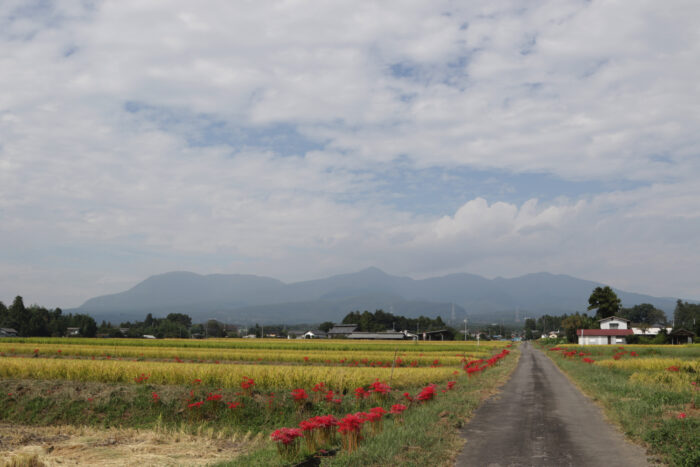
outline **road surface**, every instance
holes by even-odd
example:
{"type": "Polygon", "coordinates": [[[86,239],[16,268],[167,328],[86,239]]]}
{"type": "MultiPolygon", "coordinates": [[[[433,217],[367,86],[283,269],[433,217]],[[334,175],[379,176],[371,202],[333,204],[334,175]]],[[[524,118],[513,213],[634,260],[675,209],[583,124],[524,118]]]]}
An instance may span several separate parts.
{"type": "Polygon", "coordinates": [[[490,467],[523,466],[641,467],[649,465],[643,449],[626,441],[623,435],[605,419],[600,408],[578,390],[561,372],[548,357],[528,343],[521,345],[522,354],[518,366],[500,394],[487,400],[475,413],[462,432],[467,444],[455,463],[457,467],[467,466],[490,467]]]}

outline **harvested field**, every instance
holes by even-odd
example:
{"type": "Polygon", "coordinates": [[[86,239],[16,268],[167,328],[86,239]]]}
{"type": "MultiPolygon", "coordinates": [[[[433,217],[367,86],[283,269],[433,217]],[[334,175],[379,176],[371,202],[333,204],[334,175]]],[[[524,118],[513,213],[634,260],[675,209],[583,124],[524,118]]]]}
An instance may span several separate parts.
{"type": "Polygon", "coordinates": [[[62,465],[145,466],[207,465],[224,460],[229,460],[249,450],[258,441],[260,437],[219,438],[215,435],[211,436],[129,429],[100,429],[68,425],[62,426],[43,427],[8,424],[0,424],[0,458],[7,460],[35,458],[46,466],[62,465]]]}

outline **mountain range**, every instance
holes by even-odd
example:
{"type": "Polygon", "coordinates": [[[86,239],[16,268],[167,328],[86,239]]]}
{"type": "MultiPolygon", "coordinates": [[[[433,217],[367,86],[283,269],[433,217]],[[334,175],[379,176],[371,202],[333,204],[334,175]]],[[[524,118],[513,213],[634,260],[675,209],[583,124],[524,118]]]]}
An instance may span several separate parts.
{"type": "MultiPolygon", "coordinates": [[[[419,280],[387,274],[376,268],[369,268],[355,273],[336,275],[322,279],[291,283],[285,283],[277,279],[252,275],[230,274],[201,275],[189,272],[171,272],[152,276],[123,292],[91,298],[78,308],[68,311],[91,314],[99,321],[105,320],[117,323],[144,319],[148,312],[157,317],[176,312],[189,314],[195,323],[215,319],[230,323],[243,324],[302,323],[339,322],[349,311],[378,309],[409,317],[427,316],[432,317],[441,316],[444,320],[458,326],[467,317],[471,323],[514,322],[545,314],[556,315],[586,310],[588,298],[594,288],[603,284],[563,275],[535,273],[509,279],[503,278],[488,279],[474,274],[461,273],[419,280]]],[[[671,317],[676,299],[666,297],[655,297],[614,289],[626,307],[641,303],[651,303],[671,317]]]]}

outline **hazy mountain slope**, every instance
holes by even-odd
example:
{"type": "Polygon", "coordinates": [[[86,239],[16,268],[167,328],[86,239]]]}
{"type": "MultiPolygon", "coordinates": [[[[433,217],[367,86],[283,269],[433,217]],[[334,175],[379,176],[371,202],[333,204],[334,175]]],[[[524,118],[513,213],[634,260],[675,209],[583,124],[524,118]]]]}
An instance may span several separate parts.
{"type": "MultiPolygon", "coordinates": [[[[99,319],[124,320],[125,315],[132,319],[140,319],[149,312],[159,317],[170,312],[188,313],[197,321],[213,318],[234,322],[318,322],[328,320],[338,320],[350,311],[383,309],[408,316],[441,316],[447,320],[451,315],[451,304],[456,304],[455,317],[459,323],[466,317],[483,321],[496,320],[512,321],[518,309],[520,317],[585,311],[588,297],[593,289],[601,284],[564,275],[537,273],[509,279],[504,278],[488,279],[472,274],[456,274],[419,280],[389,275],[375,267],[354,273],[338,275],[322,279],[286,284],[276,279],[250,275],[202,275],[186,272],[174,272],[153,276],[124,292],[93,298],[74,311],[89,313],[99,319]]],[[[616,290],[625,306],[646,302],[664,310],[670,316],[675,305],[675,299],[656,297],[616,290]]]]}

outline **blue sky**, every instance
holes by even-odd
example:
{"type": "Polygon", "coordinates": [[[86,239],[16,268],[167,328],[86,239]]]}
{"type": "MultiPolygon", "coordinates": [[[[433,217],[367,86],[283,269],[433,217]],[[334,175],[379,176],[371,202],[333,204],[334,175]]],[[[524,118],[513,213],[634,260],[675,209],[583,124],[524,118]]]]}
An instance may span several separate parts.
{"type": "Polygon", "coordinates": [[[250,273],[297,281],[376,266],[389,272],[418,278],[463,271],[493,277],[548,271],[600,281],[629,291],[699,299],[700,248],[699,132],[700,32],[695,24],[700,8],[692,1],[618,3],[580,0],[488,2],[419,1],[374,3],[305,1],[237,2],[64,2],[11,0],[0,3],[0,239],[0,300],[9,303],[16,294],[46,306],[74,307],[92,296],[124,290],[152,274],[182,269],[202,273],[250,273]]]}

